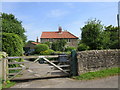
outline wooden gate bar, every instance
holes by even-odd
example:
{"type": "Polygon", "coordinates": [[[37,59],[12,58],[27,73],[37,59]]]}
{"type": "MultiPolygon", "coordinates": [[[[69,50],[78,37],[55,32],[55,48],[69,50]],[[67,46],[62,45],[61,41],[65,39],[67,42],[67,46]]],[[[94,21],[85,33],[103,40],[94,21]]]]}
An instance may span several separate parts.
{"type": "Polygon", "coordinates": [[[27,63],[29,62],[8,62],[8,64],[22,64],[27,63]]]}
{"type": "Polygon", "coordinates": [[[20,72],[17,73],[12,77],[7,80],[10,80],[14,78],[25,70],[28,68],[23,68],[20,72]]]}
{"type": "Polygon", "coordinates": [[[58,69],[63,72],[69,75],[69,73],[65,71],[61,68],[56,65],[48,60],[47,58],[43,58],[43,59],[58,69]]]}
{"type": "Polygon", "coordinates": [[[41,57],[42,59],[42,57],[49,58],[54,58],[59,56],[57,55],[52,56],[54,55],[43,55],[45,56],[42,55],[40,56],[20,56],[10,57],[6,57],[6,59],[16,59],[20,58],[24,59],[37,58],[41,57]]]}

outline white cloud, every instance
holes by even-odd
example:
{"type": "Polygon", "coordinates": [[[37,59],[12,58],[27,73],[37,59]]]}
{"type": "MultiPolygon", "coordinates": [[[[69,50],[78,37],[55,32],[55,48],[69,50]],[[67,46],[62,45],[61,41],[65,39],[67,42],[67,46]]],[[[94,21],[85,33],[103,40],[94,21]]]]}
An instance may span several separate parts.
{"type": "Polygon", "coordinates": [[[51,10],[47,15],[49,17],[60,17],[65,16],[70,12],[58,9],[53,9],[55,10],[51,10]]]}

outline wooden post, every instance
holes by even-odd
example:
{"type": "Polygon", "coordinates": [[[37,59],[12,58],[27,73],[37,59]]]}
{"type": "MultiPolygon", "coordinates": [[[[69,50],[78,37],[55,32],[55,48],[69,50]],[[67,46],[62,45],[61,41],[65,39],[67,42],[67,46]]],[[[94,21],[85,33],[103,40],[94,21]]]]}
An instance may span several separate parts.
{"type": "Polygon", "coordinates": [[[72,50],[71,55],[71,59],[70,63],[71,67],[70,76],[77,76],[78,74],[78,65],[77,58],[77,54],[75,50],[72,50]]]}
{"type": "Polygon", "coordinates": [[[8,59],[6,59],[6,79],[8,79],[9,70],[8,69],[8,59]]]}
{"type": "Polygon", "coordinates": [[[9,60],[5,59],[4,59],[2,60],[3,64],[3,68],[2,66],[3,69],[2,74],[3,72],[2,76],[3,74],[3,82],[5,85],[7,78],[7,74],[8,70],[7,61],[9,60]]]}
{"type": "Polygon", "coordinates": [[[0,90],[2,89],[2,60],[0,60],[0,90]]]}

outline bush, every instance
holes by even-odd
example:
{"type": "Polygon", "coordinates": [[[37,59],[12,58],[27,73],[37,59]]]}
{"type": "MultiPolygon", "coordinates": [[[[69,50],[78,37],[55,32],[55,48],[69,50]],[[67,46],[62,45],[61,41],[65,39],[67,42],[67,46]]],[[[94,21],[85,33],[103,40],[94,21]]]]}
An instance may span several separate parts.
{"type": "Polygon", "coordinates": [[[83,43],[79,45],[77,49],[79,50],[77,51],[82,51],[90,49],[88,48],[90,47],[83,43]]]}
{"type": "Polygon", "coordinates": [[[55,52],[53,51],[55,50],[50,49],[43,51],[39,54],[44,55],[50,55],[55,52]]]}
{"type": "Polygon", "coordinates": [[[75,50],[77,49],[74,47],[68,47],[64,50],[66,51],[70,51],[75,50]]]}
{"type": "Polygon", "coordinates": [[[2,33],[2,51],[6,52],[8,55],[9,56],[19,56],[23,55],[23,43],[21,38],[17,35],[13,33],[2,33]]]}
{"type": "Polygon", "coordinates": [[[40,53],[49,49],[48,45],[44,44],[39,44],[35,46],[35,54],[40,54],[40,53]]]}
{"type": "Polygon", "coordinates": [[[69,51],[65,52],[57,51],[56,51],[52,54],[56,55],[67,54],[67,55],[72,53],[69,51]]]}
{"type": "Polygon", "coordinates": [[[51,42],[45,42],[42,44],[47,44],[49,47],[50,49],[51,45],[51,42]]]}
{"type": "Polygon", "coordinates": [[[61,39],[63,40],[59,40],[52,43],[51,48],[55,51],[64,51],[65,50],[65,46],[67,42],[65,41],[67,40],[61,39]]]}

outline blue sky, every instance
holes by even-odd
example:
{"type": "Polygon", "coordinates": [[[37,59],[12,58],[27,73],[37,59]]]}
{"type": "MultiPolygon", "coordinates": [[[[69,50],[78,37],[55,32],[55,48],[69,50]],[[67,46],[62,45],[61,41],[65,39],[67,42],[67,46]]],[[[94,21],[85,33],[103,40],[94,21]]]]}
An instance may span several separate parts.
{"type": "Polygon", "coordinates": [[[3,2],[2,5],[2,12],[7,13],[11,13],[16,16],[17,19],[18,17],[18,20],[22,21],[22,24],[26,31],[27,39],[30,40],[34,40],[35,42],[37,35],[39,38],[43,30],[44,31],[57,31],[59,25],[62,26],[63,30],[67,30],[79,37],[80,37],[81,32],[80,29],[81,28],[85,25],[85,22],[89,19],[93,19],[95,18],[101,20],[103,25],[110,25],[117,26],[117,21],[116,16],[118,12],[118,3],[116,2],[3,2]]]}

